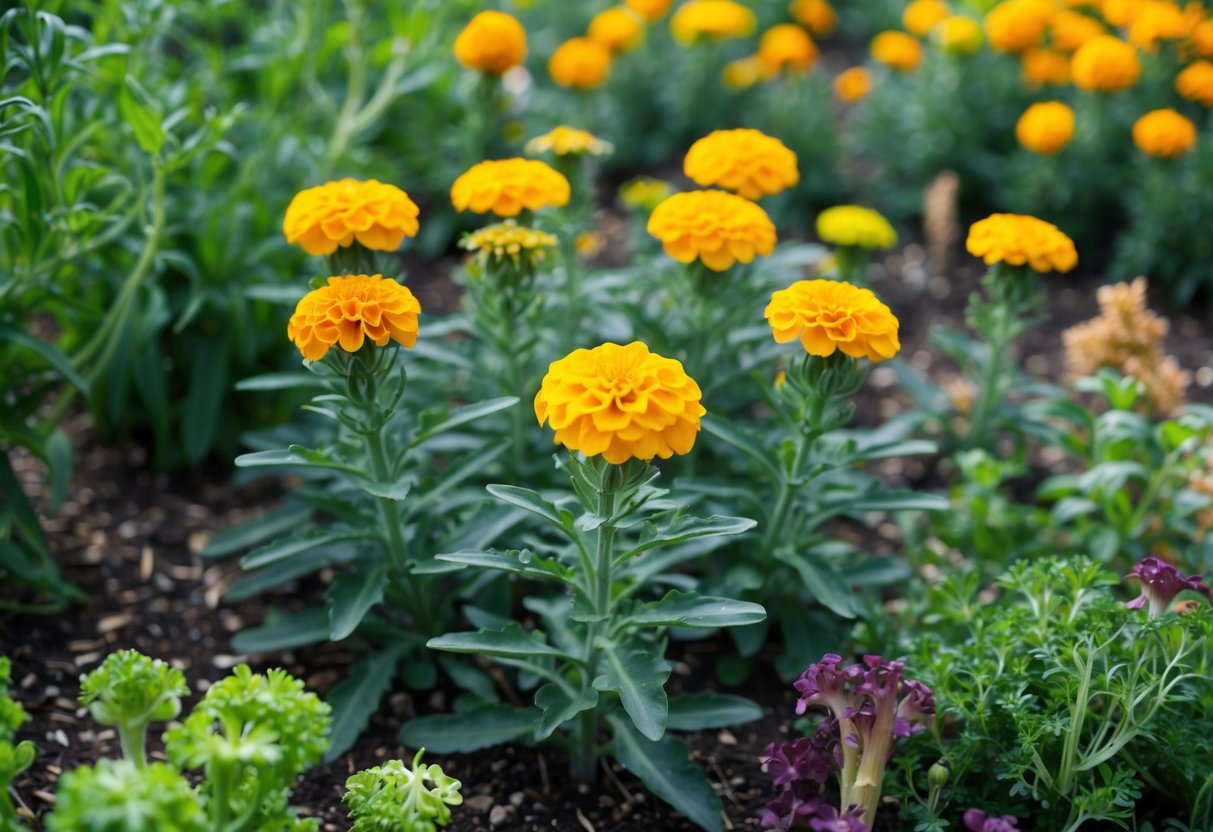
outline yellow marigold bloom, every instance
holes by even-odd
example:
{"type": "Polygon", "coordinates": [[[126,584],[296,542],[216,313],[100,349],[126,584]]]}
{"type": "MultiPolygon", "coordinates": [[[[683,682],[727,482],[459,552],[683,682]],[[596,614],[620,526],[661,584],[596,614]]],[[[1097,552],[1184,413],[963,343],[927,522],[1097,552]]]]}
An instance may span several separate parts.
{"type": "Polygon", "coordinates": [[[923,57],[923,48],[918,40],[907,33],[889,30],[878,33],[872,40],[870,46],[870,53],[875,60],[901,72],[910,73],[917,69],[923,57]]]}
{"type": "Polygon", "coordinates": [[[289,244],[297,243],[310,255],[327,255],[342,247],[350,247],[355,241],[369,250],[395,251],[406,237],[416,236],[419,228],[419,208],[404,191],[392,185],[373,180],[361,181],[348,178],[303,190],[296,194],[288,206],[283,224],[283,230],[289,244]]]}
{"type": "Polygon", "coordinates": [[[1099,10],[1103,17],[1109,25],[1120,28],[1129,26],[1133,21],[1135,9],[1141,0],[1102,0],[1099,10]]]}
{"type": "Polygon", "coordinates": [[[605,47],[612,52],[627,52],[635,48],[643,38],[644,32],[642,19],[626,6],[615,6],[602,11],[591,20],[587,32],[587,37],[605,47]]]}
{"type": "Polygon", "coordinates": [[[903,12],[902,21],[906,31],[923,38],[939,23],[948,17],[950,13],[947,4],[941,0],[912,0],[903,12]]]}
{"type": "Polygon", "coordinates": [[[768,75],[775,75],[785,70],[802,74],[808,72],[816,62],[818,57],[818,50],[809,35],[800,27],[794,24],[786,23],[776,25],[764,32],[760,40],[757,55],[768,75]]]}
{"type": "Polygon", "coordinates": [[[684,45],[691,45],[703,36],[719,39],[748,37],[754,33],[757,23],[753,10],[733,0],[689,0],[676,10],[671,20],[671,31],[675,39],[684,45]]]}
{"type": "Polygon", "coordinates": [[[726,86],[737,90],[746,89],[762,81],[766,74],[764,65],[757,55],[752,55],[729,62],[722,71],[722,79],[726,86]]]}
{"type": "Polygon", "coordinates": [[[767,195],[774,195],[800,182],[796,154],[775,138],[753,129],[717,130],[695,142],[686,154],[683,167],[685,175],[700,186],[721,188],[735,192],[749,200],[756,200],[767,195]]]}
{"type": "Polygon", "coordinates": [[[712,271],[724,271],[736,262],[749,263],[758,255],[770,255],[776,241],[775,227],[763,209],[756,204],[739,196],[719,190],[703,190],[674,194],[654,208],[647,225],[647,232],[661,241],[667,254],[682,263],[690,263],[697,259],[712,271]]]}
{"type": "Polygon", "coordinates": [[[1189,35],[1189,46],[1196,54],[1202,57],[1213,57],[1213,21],[1203,21],[1196,25],[1189,35]]]}
{"type": "Polygon", "coordinates": [[[549,251],[557,245],[558,241],[554,235],[524,226],[519,226],[513,219],[485,227],[463,237],[460,243],[461,247],[476,254],[478,260],[486,264],[494,260],[534,266],[543,260],[549,251]]]}
{"type": "Polygon", "coordinates": [[[866,358],[876,363],[892,358],[900,349],[898,320],[887,306],[869,289],[857,287],[847,282],[824,279],[800,280],[787,288],[774,292],[764,313],[777,343],[787,343],[798,339],[809,354],[826,358],[838,351],[853,358],[866,358]]]}
{"type": "Polygon", "coordinates": [[[546,423],[555,431],[554,443],[588,456],[602,456],[607,462],[619,465],[631,459],[649,460],[685,454],[692,450],[705,408],[701,404],[701,390],[679,361],[652,353],[644,343],[633,342],[625,346],[609,342],[592,349],[578,349],[551,364],[533,404],[539,425],[546,423]]]}
{"type": "Polygon", "coordinates": [[[1075,115],[1070,107],[1059,101],[1033,103],[1023,114],[1017,122],[1016,135],[1019,142],[1023,147],[1033,152],[1046,155],[1055,155],[1066,147],[1073,137],[1075,130],[1075,115]]]}
{"type": "Polygon", "coordinates": [[[1019,53],[1037,46],[1041,43],[1055,10],[1053,3],[1048,0],[1005,0],[996,6],[985,16],[985,27],[988,41],[993,49],[1002,52],[1019,53]]]}
{"type": "Polygon", "coordinates": [[[1168,0],[1142,0],[1135,10],[1133,20],[1128,29],[1127,38],[1130,43],[1151,52],[1155,50],[1159,41],[1178,39],[1184,36],[1188,30],[1186,19],[1179,5],[1168,0]]]}
{"type": "Polygon", "coordinates": [[[1064,52],[1074,52],[1090,41],[1108,33],[1103,24],[1091,16],[1071,10],[1061,10],[1054,16],[1051,26],[1051,44],[1054,49],[1064,52]]]}
{"type": "Polygon", "coordinates": [[[942,50],[950,54],[962,56],[973,55],[980,51],[984,43],[984,35],[980,24],[971,18],[959,15],[952,15],[935,25],[931,32],[942,50]]]}
{"type": "Polygon", "coordinates": [[[356,353],[368,337],[376,346],[386,346],[391,339],[411,349],[417,340],[420,304],[409,289],[393,280],[377,275],[350,275],[328,277],[327,285],[310,292],[301,299],[288,323],[287,335],[307,360],[318,361],[335,345],[345,352],[356,353]]]}
{"type": "Polygon", "coordinates": [[[833,245],[872,249],[889,249],[896,245],[897,234],[886,218],[875,210],[857,205],[842,205],[829,208],[819,214],[816,221],[817,236],[823,241],[833,245]]]}
{"type": "Polygon", "coordinates": [[[614,150],[610,143],[596,137],[590,132],[565,125],[559,125],[547,133],[533,138],[527,142],[524,149],[529,154],[535,155],[550,152],[558,156],[587,154],[597,156],[608,155],[614,150]]]}
{"type": "Polygon", "coordinates": [[[792,0],[789,10],[793,18],[808,29],[815,37],[825,37],[833,33],[837,26],[837,17],[833,8],[827,0],[792,0]]]}
{"type": "Polygon", "coordinates": [[[526,55],[526,32],[517,19],[506,13],[498,11],[485,11],[476,14],[457,37],[454,46],[455,57],[464,67],[500,76],[510,69],[522,63],[526,55]]]}
{"type": "Polygon", "coordinates": [[[1113,92],[1127,89],[1136,84],[1141,72],[1141,66],[1136,49],[1131,45],[1113,36],[1106,35],[1094,39],[1082,46],[1074,55],[1071,67],[1074,84],[1083,89],[1104,92],[1113,92]]]}
{"type": "Polygon", "coordinates": [[[570,196],[570,185],[564,176],[541,161],[518,158],[491,160],[476,164],[458,177],[451,188],[451,200],[457,211],[469,210],[478,213],[491,212],[502,217],[515,217],[524,210],[536,211],[549,206],[562,207],[568,203],[570,196]]]}
{"type": "Polygon", "coordinates": [[[1023,53],[1020,57],[1024,83],[1029,86],[1064,85],[1070,83],[1071,73],[1071,62],[1064,54],[1045,49],[1032,49],[1023,53]]]}
{"type": "Polygon", "coordinates": [[[1155,157],[1171,159],[1182,155],[1192,150],[1196,142],[1196,128],[1193,122],[1173,109],[1158,109],[1148,113],[1137,120],[1132,129],[1133,142],[1144,152],[1155,157]]]}
{"type": "Polygon", "coordinates": [[[657,205],[670,196],[672,190],[668,182],[651,177],[641,176],[625,182],[620,188],[618,193],[620,200],[625,206],[637,210],[643,210],[647,213],[652,211],[657,205]]]}
{"type": "Polygon", "coordinates": [[[853,103],[862,99],[867,96],[871,89],[872,84],[871,75],[867,69],[862,67],[852,67],[842,72],[834,79],[833,90],[836,97],[845,103],[853,103]]]}
{"type": "Polygon", "coordinates": [[[627,7],[638,14],[648,23],[652,23],[659,19],[667,12],[672,0],[625,0],[627,7]]]}
{"type": "Polygon", "coordinates": [[[966,244],[969,253],[982,259],[988,267],[1000,262],[1012,266],[1027,266],[1039,273],[1056,272],[1065,273],[1077,266],[1077,252],[1071,239],[1054,225],[1032,216],[1012,214],[994,214],[971,225],[966,244]]]}
{"type": "Polygon", "coordinates": [[[1213,64],[1205,60],[1199,60],[1188,66],[1177,75],[1175,85],[1177,92],[1185,99],[1197,102],[1206,107],[1213,107],[1213,64]]]}
{"type": "Polygon", "coordinates": [[[557,85],[584,90],[594,89],[605,83],[609,74],[611,59],[611,52],[599,43],[584,37],[574,37],[561,44],[552,55],[548,63],[548,72],[557,85]]]}

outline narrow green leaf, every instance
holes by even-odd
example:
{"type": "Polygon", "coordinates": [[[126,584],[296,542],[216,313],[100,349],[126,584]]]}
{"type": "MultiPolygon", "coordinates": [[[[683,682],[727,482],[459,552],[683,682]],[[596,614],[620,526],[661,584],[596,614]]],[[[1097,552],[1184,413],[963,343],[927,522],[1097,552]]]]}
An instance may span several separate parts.
{"type": "Polygon", "coordinates": [[[765,475],[772,482],[780,482],[784,476],[774,460],[774,451],[766,449],[760,437],[745,430],[730,422],[708,415],[701,420],[701,426],[708,433],[722,440],[742,452],[761,467],[765,475]]]}
{"type": "Polygon", "coordinates": [[[740,696],[709,691],[679,695],[669,701],[667,730],[695,731],[741,724],[763,718],[762,708],[755,702],[740,696]]]}
{"type": "Polygon", "coordinates": [[[676,545],[694,539],[736,535],[745,533],[757,525],[756,521],[748,518],[721,516],[713,516],[706,518],[680,516],[670,521],[662,528],[647,527],[639,544],[618,557],[615,562],[620,563],[651,549],[676,545]]]}
{"type": "Polygon", "coordinates": [[[711,629],[754,624],[766,618],[766,610],[759,604],[712,596],[702,596],[692,592],[684,593],[673,589],[659,601],[646,604],[639,610],[629,616],[631,621],[644,626],[674,626],[698,629],[711,629]]]}
{"type": "Polygon", "coordinates": [[[464,551],[436,555],[437,560],[485,569],[492,569],[544,580],[553,580],[568,584],[573,578],[573,570],[555,559],[538,556],[528,550],[489,550],[485,551],[464,551]]]}
{"type": "Polygon", "coordinates": [[[424,716],[411,720],[402,727],[399,737],[402,742],[413,748],[424,747],[433,754],[469,753],[493,746],[517,740],[532,735],[540,718],[540,711],[533,707],[518,709],[502,705],[462,713],[424,716]]]}
{"type": "Polygon", "coordinates": [[[458,653],[491,655],[505,658],[528,659],[547,656],[569,661],[578,660],[544,641],[540,633],[524,631],[517,622],[511,622],[501,630],[483,630],[468,632],[452,633],[430,639],[426,645],[432,649],[458,653]]]}
{"type": "Polygon", "coordinates": [[[56,513],[68,496],[74,469],[73,460],[74,456],[71,442],[66,433],[57,427],[51,433],[46,442],[45,451],[48,470],[51,495],[49,510],[51,514],[56,513]]]}
{"type": "Polygon", "coordinates": [[[719,797],[702,771],[689,761],[689,748],[683,741],[671,734],[666,734],[659,742],[652,742],[637,733],[629,721],[617,713],[608,717],[614,729],[613,741],[616,759],[654,794],[677,810],[706,832],[723,832],[722,809],[719,797]]]}
{"type": "Polygon", "coordinates": [[[327,594],[330,616],[330,640],[341,641],[354,632],[371,608],[382,601],[387,582],[387,569],[385,565],[374,569],[343,573],[334,580],[327,594]]]}
{"type": "Polygon", "coordinates": [[[128,76],[123,86],[119,89],[116,101],[119,114],[123,121],[132,129],[136,142],[143,151],[153,156],[159,155],[166,138],[158,116],[147,95],[132,77],[128,76]]]}
{"type": "Polygon", "coordinates": [[[818,602],[839,616],[850,619],[856,616],[852,591],[837,569],[830,563],[819,558],[810,559],[785,549],[777,552],[777,557],[792,566],[796,570],[805,586],[814,596],[818,602]]]}
{"type": "Polygon", "coordinates": [[[288,615],[267,616],[267,622],[261,626],[245,630],[236,635],[232,641],[233,650],[241,654],[255,654],[291,649],[328,640],[329,632],[328,610],[323,606],[288,615]]]}
{"type": "Polygon", "coordinates": [[[278,372],[259,375],[243,379],[236,382],[235,389],[242,392],[255,391],[274,391],[294,389],[321,388],[325,386],[322,380],[312,373],[304,372],[278,372]]]}
{"type": "Polygon", "coordinates": [[[368,539],[364,533],[341,532],[326,528],[321,529],[311,529],[259,547],[252,551],[240,561],[242,568],[249,570],[261,568],[321,546],[330,546],[368,539]]]}
{"type": "Polygon", "coordinates": [[[668,712],[668,701],[664,686],[671,670],[670,664],[644,647],[606,642],[601,645],[605,662],[601,667],[602,673],[591,682],[598,691],[612,691],[618,693],[625,710],[639,732],[650,740],[657,741],[665,734],[668,712]]]}
{"type": "Polygon", "coordinates": [[[202,558],[219,558],[252,547],[264,541],[295,529],[308,522],[312,513],[312,509],[295,505],[287,505],[269,512],[257,519],[225,530],[216,535],[201,552],[202,558]]]}
{"type": "Polygon", "coordinates": [[[202,460],[212,447],[227,389],[226,360],[223,355],[225,346],[220,339],[195,344],[193,359],[190,366],[189,384],[182,413],[179,433],[182,451],[188,463],[194,464],[202,460]]]}
{"type": "Polygon", "coordinates": [[[560,510],[552,503],[533,490],[517,486],[497,484],[491,484],[485,487],[489,493],[500,500],[523,509],[563,529],[564,525],[560,510]]]}
{"type": "Polygon", "coordinates": [[[397,663],[403,652],[403,646],[396,645],[369,655],[351,666],[347,677],[330,691],[326,701],[332,709],[332,721],[330,731],[331,745],[324,758],[326,763],[336,759],[351,747],[368,724],[370,716],[376,711],[383,696],[391,689],[397,663]]]}
{"type": "Polygon", "coordinates": [[[415,447],[439,434],[443,433],[488,415],[504,410],[517,404],[521,400],[515,396],[506,396],[492,399],[456,408],[443,415],[430,412],[422,414],[420,428],[410,443],[410,447],[415,447]]]}
{"type": "Polygon", "coordinates": [[[84,396],[88,396],[90,391],[87,382],[74,370],[68,357],[54,345],[30,335],[22,330],[7,324],[0,324],[0,341],[6,341],[24,347],[40,356],[45,361],[69,383],[78,389],[84,396]]]}
{"type": "Polygon", "coordinates": [[[374,496],[400,502],[405,499],[411,490],[412,483],[405,481],[394,483],[384,483],[361,481],[357,484],[365,491],[374,496]]]}

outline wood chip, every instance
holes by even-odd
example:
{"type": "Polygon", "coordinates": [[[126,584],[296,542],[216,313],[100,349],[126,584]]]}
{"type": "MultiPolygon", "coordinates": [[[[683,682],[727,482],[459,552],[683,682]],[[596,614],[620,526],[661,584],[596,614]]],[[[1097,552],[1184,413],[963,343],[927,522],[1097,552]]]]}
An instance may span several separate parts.
{"type": "Polygon", "coordinates": [[[595,828],[582,812],[579,807],[576,811],[576,816],[579,823],[586,832],[596,832],[595,828]]]}
{"type": "Polygon", "coordinates": [[[102,634],[106,634],[127,626],[132,622],[132,614],[125,612],[122,613],[112,614],[101,617],[98,623],[98,632],[102,634]]]}
{"type": "Polygon", "coordinates": [[[140,572],[140,579],[145,582],[150,579],[154,571],[155,565],[155,557],[153,549],[149,546],[144,546],[141,551],[140,572]]]}
{"type": "Polygon", "coordinates": [[[49,792],[42,790],[36,790],[31,793],[33,797],[49,805],[55,805],[55,797],[49,792]]]}

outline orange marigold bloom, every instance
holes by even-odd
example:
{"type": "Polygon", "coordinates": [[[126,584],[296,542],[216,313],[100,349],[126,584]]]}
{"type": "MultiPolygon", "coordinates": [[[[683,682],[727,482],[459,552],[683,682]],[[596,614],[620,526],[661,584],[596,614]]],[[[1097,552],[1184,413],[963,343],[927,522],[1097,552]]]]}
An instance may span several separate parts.
{"type": "Polygon", "coordinates": [[[1093,91],[1110,92],[1125,90],[1135,85],[1141,73],[1141,66],[1136,49],[1131,45],[1113,36],[1107,35],[1090,40],[1074,54],[1071,67],[1074,83],[1080,88],[1093,91]]]}
{"type": "Polygon", "coordinates": [[[753,129],[717,130],[698,140],[691,147],[684,158],[684,174],[702,187],[715,186],[735,192],[749,200],[756,200],[766,195],[773,195],[797,184],[799,180],[796,154],[775,138],[753,129]]]}
{"type": "Polygon", "coordinates": [[[1213,64],[1205,60],[1193,62],[1176,76],[1175,87],[1178,93],[1185,99],[1199,103],[1206,107],[1213,107],[1213,64]]]}
{"type": "Polygon", "coordinates": [[[762,34],[757,55],[767,74],[773,76],[785,70],[801,73],[807,73],[817,61],[818,55],[817,47],[804,29],[794,24],[786,23],[773,26],[762,34]]]}
{"type": "Polygon", "coordinates": [[[1071,62],[1064,54],[1044,49],[1033,49],[1023,53],[1020,57],[1024,83],[1029,86],[1062,85],[1069,84],[1071,77],[1071,62]]]}
{"type": "Polygon", "coordinates": [[[871,89],[872,84],[871,75],[867,69],[862,67],[853,67],[841,72],[833,81],[833,91],[837,98],[845,103],[853,103],[867,96],[871,89]]]}
{"type": "Polygon", "coordinates": [[[419,208],[402,189],[374,180],[361,181],[348,178],[303,190],[296,194],[288,206],[283,224],[283,230],[289,244],[297,243],[310,255],[329,255],[341,247],[350,247],[355,241],[369,250],[395,251],[406,237],[416,236],[419,228],[419,208]]]}
{"type": "Polygon", "coordinates": [[[418,333],[418,316],[421,311],[419,302],[407,287],[379,275],[349,275],[328,277],[327,285],[310,292],[301,299],[288,323],[287,335],[307,360],[318,361],[335,345],[345,352],[356,353],[368,338],[377,346],[386,346],[391,339],[408,348],[414,347],[418,333]]]}
{"type": "Polygon", "coordinates": [[[1048,0],[1005,0],[992,9],[985,17],[985,27],[988,40],[992,48],[1001,52],[1019,53],[1039,45],[1055,12],[1054,4],[1048,0]]]}
{"type": "Polygon", "coordinates": [[[962,56],[975,54],[980,51],[984,43],[984,36],[981,26],[974,20],[968,17],[957,15],[951,15],[934,26],[932,34],[944,51],[950,54],[962,56]]]}
{"type": "Polygon", "coordinates": [[[1196,128],[1193,122],[1173,109],[1158,109],[1148,113],[1137,120],[1132,129],[1133,142],[1147,154],[1160,158],[1173,159],[1192,150],[1196,142],[1196,128]]]}
{"type": "Polygon", "coordinates": [[[857,287],[847,282],[824,279],[800,280],[787,288],[774,292],[764,313],[777,343],[786,343],[799,339],[808,354],[827,358],[838,350],[853,358],[866,358],[876,363],[892,358],[900,349],[898,320],[887,306],[869,289],[857,287]]]}
{"type": "Polygon", "coordinates": [[[1065,148],[1074,136],[1075,128],[1075,115],[1070,107],[1059,101],[1033,103],[1019,119],[1016,128],[1016,135],[1020,144],[1028,150],[1045,155],[1055,155],[1065,148]]]}
{"type": "Polygon", "coordinates": [[[969,253],[982,259],[988,267],[1000,262],[1012,266],[1027,266],[1039,273],[1056,272],[1065,273],[1077,266],[1077,253],[1072,240],[1054,225],[1032,216],[1012,214],[994,214],[971,225],[966,244],[969,253]]]}
{"type": "Polygon", "coordinates": [[[1213,57],[1213,20],[1207,20],[1197,24],[1189,34],[1189,45],[1196,54],[1202,57],[1213,57]]]}
{"type": "Polygon", "coordinates": [[[732,0],[690,0],[678,8],[671,20],[671,31],[675,39],[684,45],[691,45],[703,36],[720,39],[749,37],[754,32],[757,24],[755,13],[746,6],[732,0]]]}
{"type": "Polygon", "coordinates": [[[827,0],[792,0],[789,10],[793,18],[808,29],[814,36],[824,37],[833,33],[837,26],[837,17],[833,8],[827,0]]]}
{"type": "Polygon", "coordinates": [[[719,190],[702,190],[674,194],[656,207],[650,216],[647,226],[648,233],[661,241],[667,254],[682,263],[690,263],[697,259],[713,271],[724,271],[737,262],[749,263],[758,255],[770,255],[776,241],[775,227],[763,209],[756,204],[739,196],[719,190]]]}
{"type": "Polygon", "coordinates": [[[611,59],[611,52],[600,43],[585,37],[575,37],[566,41],[558,47],[549,60],[548,71],[554,82],[561,86],[585,90],[593,89],[605,83],[609,74],[611,59]]]}
{"type": "Polygon", "coordinates": [[[901,72],[910,73],[917,69],[923,57],[923,48],[918,40],[907,33],[889,30],[878,33],[870,43],[870,53],[875,60],[901,72]]]}
{"type": "Polygon", "coordinates": [[[455,57],[464,67],[500,76],[510,69],[522,63],[526,55],[526,33],[520,22],[509,14],[498,11],[483,11],[474,16],[457,37],[454,46],[455,57]]]}
{"type": "Polygon", "coordinates": [[[515,217],[524,210],[539,210],[549,206],[562,207],[568,203],[570,196],[570,185],[564,176],[542,161],[517,158],[480,162],[459,176],[451,187],[451,200],[457,211],[469,210],[478,213],[491,212],[502,217],[515,217]]]}
{"type": "Polygon", "coordinates": [[[1093,39],[1107,34],[1105,27],[1096,19],[1080,12],[1069,10],[1061,10],[1054,16],[1051,26],[1051,44],[1054,49],[1064,52],[1074,52],[1093,39]]]}
{"type": "Polygon", "coordinates": [[[609,463],[620,465],[631,459],[649,460],[685,454],[692,450],[705,408],[701,404],[701,390],[679,361],[652,353],[644,343],[633,342],[625,346],[609,342],[592,349],[579,349],[550,364],[534,402],[535,414],[540,426],[546,422],[555,432],[554,443],[588,456],[601,456],[609,463]]]}
{"type": "Polygon", "coordinates": [[[612,52],[627,52],[635,48],[643,38],[644,32],[642,19],[626,6],[615,6],[602,11],[592,19],[587,30],[587,37],[605,47],[612,52]]]}
{"type": "Polygon", "coordinates": [[[1134,18],[1128,29],[1127,38],[1129,42],[1151,52],[1155,50],[1160,40],[1174,40],[1185,36],[1189,28],[1183,12],[1178,4],[1164,0],[1141,0],[1134,13],[1134,18]]]}
{"type": "Polygon", "coordinates": [[[667,12],[672,0],[625,0],[627,7],[638,14],[648,23],[652,23],[659,19],[667,12]]]}
{"type": "Polygon", "coordinates": [[[756,54],[731,61],[722,69],[722,79],[725,85],[733,89],[746,89],[763,80],[766,73],[765,66],[756,54]]]}
{"type": "Polygon", "coordinates": [[[948,5],[941,0],[911,0],[904,11],[902,18],[903,24],[908,32],[921,37],[925,37],[937,23],[941,22],[949,16],[948,5]]]}

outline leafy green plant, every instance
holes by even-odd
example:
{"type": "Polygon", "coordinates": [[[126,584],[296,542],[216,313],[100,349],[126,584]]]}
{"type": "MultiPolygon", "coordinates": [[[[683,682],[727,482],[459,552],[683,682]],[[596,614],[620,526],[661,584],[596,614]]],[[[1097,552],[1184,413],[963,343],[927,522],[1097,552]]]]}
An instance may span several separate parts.
{"type": "Polygon", "coordinates": [[[0,830],[22,829],[18,824],[16,811],[9,796],[9,790],[16,777],[31,766],[37,755],[36,746],[29,740],[15,742],[16,733],[28,718],[24,708],[8,696],[11,679],[11,661],[6,657],[0,656],[0,830]]]}
{"type": "Polygon", "coordinates": [[[182,774],[169,764],[161,763],[140,766],[131,760],[100,760],[95,766],[82,766],[65,772],[57,787],[55,808],[46,818],[46,828],[52,832],[208,832],[217,828],[208,824],[202,799],[182,774]]]}
{"type": "Polygon", "coordinates": [[[346,781],[346,793],[342,798],[354,820],[351,832],[433,832],[450,821],[452,807],[463,803],[460,781],[446,775],[438,765],[420,763],[426,749],[419,749],[410,769],[400,760],[390,760],[382,765],[358,772],[346,781]]]}
{"type": "Polygon", "coordinates": [[[181,698],[188,695],[189,690],[182,672],[159,659],[153,660],[132,649],[109,654],[100,667],[81,678],[80,703],[88,707],[93,719],[103,725],[116,726],[125,758],[140,767],[146,764],[146,734],[150,723],[174,720],[181,711],[181,698]]]}

